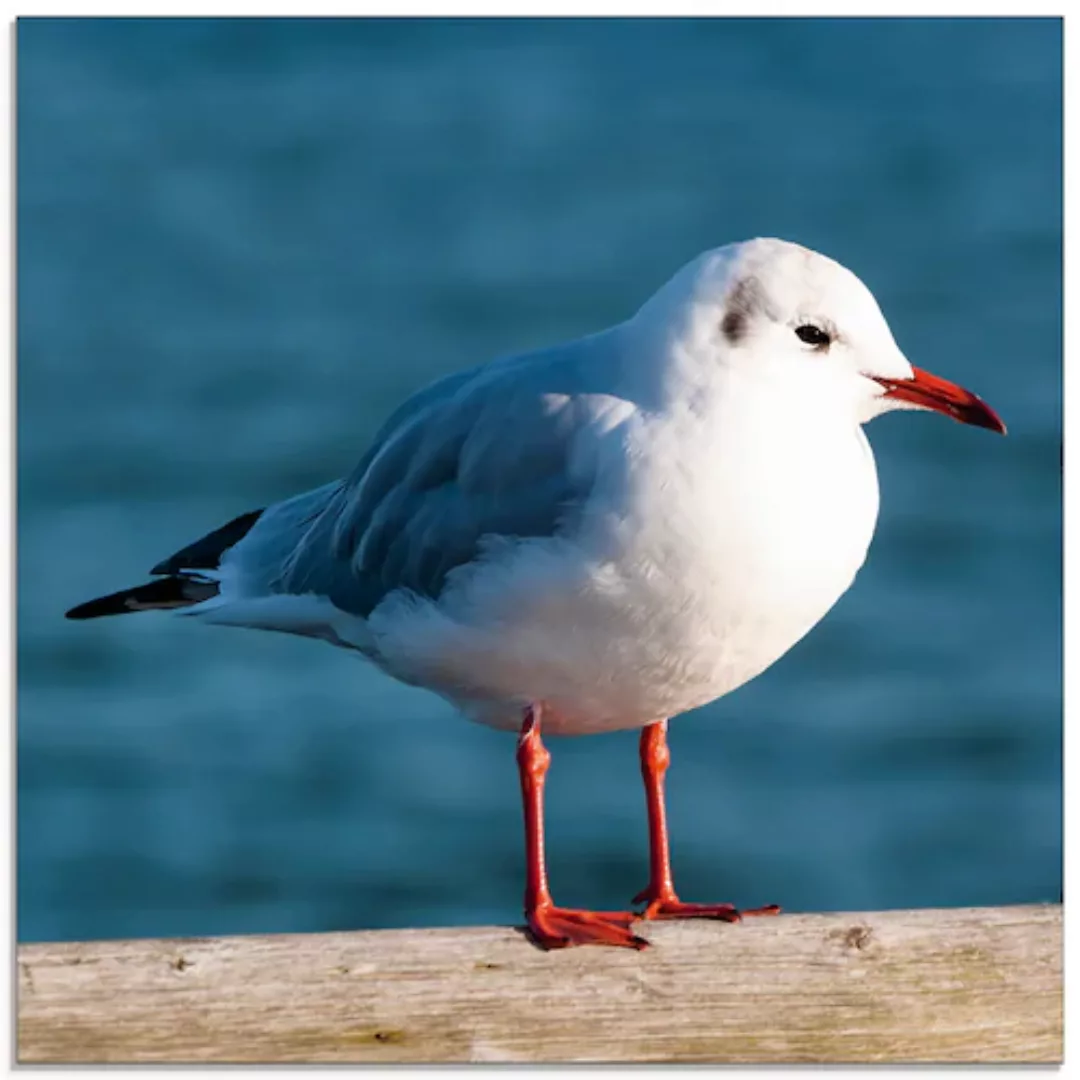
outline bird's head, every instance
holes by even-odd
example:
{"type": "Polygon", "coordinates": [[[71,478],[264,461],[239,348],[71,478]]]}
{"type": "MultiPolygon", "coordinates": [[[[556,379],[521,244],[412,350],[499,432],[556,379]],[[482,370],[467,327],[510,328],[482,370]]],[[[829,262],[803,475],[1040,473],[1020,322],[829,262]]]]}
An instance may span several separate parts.
{"type": "Polygon", "coordinates": [[[892,409],[922,409],[940,412],[962,422],[1005,433],[1005,426],[992,407],[962,387],[911,365],[896,343],[873,294],[855,274],[833,260],[796,244],[764,237],[709,251],[688,265],[643,308],[640,315],[663,324],[683,348],[758,380],[766,380],[787,397],[803,395],[808,407],[828,402],[849,410],[859,424],[892,409]]]}

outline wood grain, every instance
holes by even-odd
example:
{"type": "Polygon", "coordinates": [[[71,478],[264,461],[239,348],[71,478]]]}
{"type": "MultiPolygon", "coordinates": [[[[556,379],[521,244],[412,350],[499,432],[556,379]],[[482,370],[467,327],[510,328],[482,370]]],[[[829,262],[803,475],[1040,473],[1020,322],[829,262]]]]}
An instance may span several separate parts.
{"type": "Polygon", "coordinates": [[[644,931],[654,946],[643,952],[590,948],[543,953],[512,928],[459,928],[208,939],[112,941],[24,945],[19,948],[18,1055],[21,1062],[947,1062],[1061,1062],[1062,1053],[1062,909],[1058,906],[782,916],[730,925],[706,922],[648,924],[644,931]]]}

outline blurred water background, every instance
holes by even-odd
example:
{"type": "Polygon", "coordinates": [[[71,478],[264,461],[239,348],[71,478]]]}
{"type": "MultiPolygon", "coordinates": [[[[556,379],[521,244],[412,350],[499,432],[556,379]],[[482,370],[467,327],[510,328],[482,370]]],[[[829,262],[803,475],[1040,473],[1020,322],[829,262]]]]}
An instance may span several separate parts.
{"type": "MultiPolygon", "coordinates": [[[[686,898],[826,910],[1058,900],[1061,888],[1061,41],[1058,21],[302,22],[195,21],[22,21],[18,28],[18,930],[21,940],[280,931],[518,920],[523,860],[513,738],[466,723],[435,697],[396,684],[351,655],[305,639],[200,626],[163,615],[74,624],[61,617],[71,604],[136,582],[154,562],[231,517],[348,472],[383,416],[405,395],[443,372],[598,329],[626,316],[682,263],[704,248],[758,234],[783,235],[838,257],[870,284],[913,362],[977,390],[1006,417],[1007,440],[929,416],[892,415],[871,425],[884,501],[869,564],[828,619],[761,679],[673,725],[670,809],[678,888],[686,898]]],[[[634,733],[552,742],[548,845],[555,895],[564,903],[619,908],[646,880],[646,837],[634,733]]]]}

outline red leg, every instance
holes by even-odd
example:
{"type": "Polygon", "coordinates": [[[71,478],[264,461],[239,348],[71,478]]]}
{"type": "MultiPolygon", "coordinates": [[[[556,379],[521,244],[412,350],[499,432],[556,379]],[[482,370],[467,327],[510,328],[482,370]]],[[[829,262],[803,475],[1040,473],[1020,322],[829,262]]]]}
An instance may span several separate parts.
{"type": "Polygon", "coordinates": [[[677,897],[672,880],[664,791],[664,777],[670,762],[670,752],[666,742],[667,720],[647,725],[642,731],[639,747],[642,773],[646,792],[650,845],[650,881],[648,886],[634,898],[633,903],[645,902],[647,906],[642,913],[643,919],[706,917],[737,923],[743,915],[769,915],[779,913],[780,907],[773,905],[740,912],[732,904],[704,904],[684,903],[677,897]]]}
{"type": "Polygon", "coordinates": [[[540,706],[534,706],[527,710],[519,739],[517,753],[524,808],[527,872],[525,899],[525,916],[533,938],[541,947],[548,949],[587,944],[611,945],[639,949],[647,948],[648,942],[630,932],[630,925],[637,917],[633,912],[599,912],[555,907],[549,891],[545,866],[543,820],[543,787],[551,756],[540,739],[540,706]]]}

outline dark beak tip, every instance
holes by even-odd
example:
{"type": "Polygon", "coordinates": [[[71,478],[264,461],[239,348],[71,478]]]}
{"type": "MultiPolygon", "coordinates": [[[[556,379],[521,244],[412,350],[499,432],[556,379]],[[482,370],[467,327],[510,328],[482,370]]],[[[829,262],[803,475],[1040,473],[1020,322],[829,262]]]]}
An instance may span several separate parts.
{"type": "Polygon", "coordinates": [[[982,411],[973,421],[976,425],[1004,436],[1008,434],[1007,426],[997,413],[989,406],[980,400],[979,404],[982,406],[982,411]]]}

